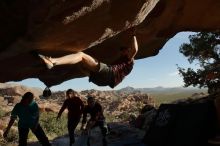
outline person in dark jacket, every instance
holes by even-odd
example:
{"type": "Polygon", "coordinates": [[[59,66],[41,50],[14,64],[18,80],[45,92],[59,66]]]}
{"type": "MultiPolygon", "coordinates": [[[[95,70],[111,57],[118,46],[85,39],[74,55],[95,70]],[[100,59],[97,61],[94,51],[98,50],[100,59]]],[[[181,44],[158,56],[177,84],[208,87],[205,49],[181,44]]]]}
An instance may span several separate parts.
{"type": "Polygon", "coordinates": [[[58,114],[57,119],[59,119],[60,118],[62,114],[65,109],[68,109],[68,129],[70,141],[70,146],[75,143],[75,130],[80,120],[82,113],[83,113],[84,105],[82,101],[77,95],[76,91],[72,90],[73,89],[69,89],[66,91],[66,95],[67,99],[64,102],[58,114]]]}

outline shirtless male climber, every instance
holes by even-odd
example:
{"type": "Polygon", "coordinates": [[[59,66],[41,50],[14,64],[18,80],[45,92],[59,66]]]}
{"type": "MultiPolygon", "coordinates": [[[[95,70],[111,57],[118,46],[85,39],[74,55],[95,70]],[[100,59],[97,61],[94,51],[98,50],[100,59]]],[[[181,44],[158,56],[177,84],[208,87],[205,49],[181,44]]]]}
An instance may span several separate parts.
{"type": "Polygon", "coordinates": [[[138,49],[138,45],[137,41],[136,36],[132,36],[132,40],[131,45],[130,47],[121,47],[120,50],[120,56],[116,61],[109,65],[108,65],[97,60],[89,55],[84,53],[85,52],[80,52],[72,54],[57,58],[48,57],[43,55],[39,54],[39,56],[45,63],[48,69],[50,69],[54,67],[54,66],[63,65],[68,65],[75,64],[80,62],[82,63],[84,68],[88,69],[87,76],[89,76],[89,81],[99,86],[109,86],[113,88],[119,84],[124,78],[126,76],[130,73],[133,68],[134,62],[134,58],[137,53],[138,49]]]}

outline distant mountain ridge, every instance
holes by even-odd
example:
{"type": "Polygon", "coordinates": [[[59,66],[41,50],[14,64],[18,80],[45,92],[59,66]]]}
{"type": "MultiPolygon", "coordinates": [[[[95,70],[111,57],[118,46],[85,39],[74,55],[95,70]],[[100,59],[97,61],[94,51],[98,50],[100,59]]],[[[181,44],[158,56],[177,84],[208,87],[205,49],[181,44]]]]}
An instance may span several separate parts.
{"type": "Polygon", "coordinates": [[[135,88],[128,86],[124,88],[122,88],[116,91],[131,93],[135,92],[148,93],[172,93],[187,92],[207,92],[207,89],[202,89],[191,87],[187,88],[181,87],[164,87],[160,86],[152,88],[135,88]]]}
{"type": "MultiPolygon", "coordinates": [[[[163,95],[186,94],[190,95],[191,94],[205,92],[203,93],[207,93],[207,89],[202,89],[191,87],[187,88],[181,87],[173,87],[169,88],[160,86],[151,88],[136,88],[129,86],[125,87],[118,90],[114,90],[102,91],[93,89],[81,91],[83,94],[83,92],[90,93],[97,92],[97,91],[103,94],[107,94],[111,95],[123,93],[128,94],[133,94],[138,93],[156,95],[154,94],[160,95],[158,94],[163,95]]],[[[0,83],[0,89],[12,88],[16,88],[18,92],[22,92],[21,94],[26,91],[30,91],[34,93],[37,97],[38,96],[42,95],[43,89],[35,87],[28,87],[20,84],[14,83],[0,83]]],[[[57,92],[59,91],[54,91],[57,92]]],[[[65,91],[60,91],[63,92],[65,91]]]]}

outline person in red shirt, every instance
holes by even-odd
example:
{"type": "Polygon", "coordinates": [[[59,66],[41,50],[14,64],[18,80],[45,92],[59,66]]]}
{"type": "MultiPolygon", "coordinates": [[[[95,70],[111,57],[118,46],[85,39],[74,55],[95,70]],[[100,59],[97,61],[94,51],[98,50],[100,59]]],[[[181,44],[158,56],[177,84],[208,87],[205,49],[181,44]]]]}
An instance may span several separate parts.
{"type": "Polygon", "coordinates": [[[75,143],[75,139],[74,135],[75,133],[75,129],[77,126],[80,120],[82,113],[83,113],[84,105],[82,101],[77,95],[76,91],[72,90],[73,89],[68,89],[66,92],[67,99],[64,102],[58,114],[57,118],[58,120],[61,116],[63,112],[67,107],[68,111],[68,129],[70,140],[70,146],[75,143]]]}
{"type": "Polygon", "coordinates": [[[134,62],[134,58],[137,53],[138,49],[138,45],[137,41],[136,36],[132,36],[131,46],[127,47],[121,47],[120,50],[120,57],[112,64],[108,65],[97,60],[89,55],[84,53],[85,52],[80,52],[73,54],[72,54],[57,58],[53,58],[49,57],[39,54],[39,56],[45,63],[48,69],[51,69],[56,66],[61,65],[65,65],[70,64],[68,65],[79,63],[79,62],[83,64],[83,68],[85,68],[87,72],[86,73],[87,76],[89,76],[89,81],[99,86],[109,86],[113,88],[119,84],[124,78],[126,76],[130,73],[133,68],[134,62]]]}

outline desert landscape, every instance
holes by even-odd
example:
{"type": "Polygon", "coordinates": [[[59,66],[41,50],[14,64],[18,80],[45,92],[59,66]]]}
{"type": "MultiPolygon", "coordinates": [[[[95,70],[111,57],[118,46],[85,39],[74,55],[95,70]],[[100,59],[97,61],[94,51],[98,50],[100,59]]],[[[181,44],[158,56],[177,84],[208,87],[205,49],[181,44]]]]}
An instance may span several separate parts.
{"type": "MultiPolygon", "coordinates": [[[[149,128],[149,121],[156,112],[161,103],[170,103],[175,101],[179,101],[189,99],[194,99],[203,97],[207,95],[207,90],[203,89],[189,88],[191,89],[185,89],[181,87],[177,88],[164,88],[160,87],[154,88],[145,88],[137,89],[130,87],[126,87],[119,90],[100,91],[98,90],[85,90],[78,93],[79,97],[86,103],[86,96],[91,95],[95,96],[97,101],[100,102],[104,109],[104,113],[106,117],[107,121],[112,128],[114,132],[108,136],[109,144],[114,143],[115,140],[123,144],[123,138],[126,139],[130,136],[133,141],[139,140],[139,144],[141,143],[141,139],[144,135],[147,128],[149,128]],[[143,109],[146,109],[150,107],[156,110],[150,116],[146,114],[147,118],[142,118],[142,124],[135,128],[135,121],[140,114],[144,114],[143,109]],[[121,137],[116,137],[118,133],[121,137]],[[130,134],[128,136],[128,130],[130,134]],[[163,95],[165,97],[160,97],[163,95]]],[[[62,146],[58,143],[68,143],[66,123],[67,123],[66,113],[62,117],[60,121],[56,121],[56,116],[62,104],[65,99],[65,91],[59,91],[53,92],[51,96],[46,98],[42,96],[43,90],[39,88],[32,88],[17,84],[1,84],[0,89],[0,131],[1,137],[0,141],[2,146],[6,145],[8,146],[12,146],[16,145],[18,138],[17,128],[15,123],[12,129],[9,137],[7,141],[3,139],[2,135],[5,128],[8,122],[10,117],[10,113],[14,105],[20,101],[21,97],[25,92],[30,91],[34,93],[35,97],[40,109],[41,113],[41,117],[40,121],[44,129],[45,128],[50,140],[54,142],[54,145],[62,146]]],[[[33,142],[37,140],[30,131],[29,138],[29,143],[33,143],[33,146],[38,144],[33,142]]],[[[80,129],[76,132],[80,135],[80,129]]]]}

